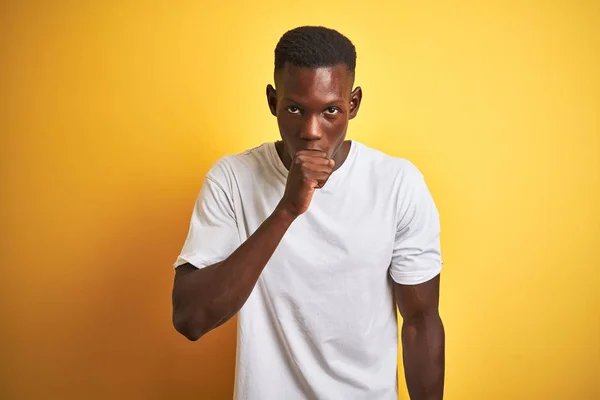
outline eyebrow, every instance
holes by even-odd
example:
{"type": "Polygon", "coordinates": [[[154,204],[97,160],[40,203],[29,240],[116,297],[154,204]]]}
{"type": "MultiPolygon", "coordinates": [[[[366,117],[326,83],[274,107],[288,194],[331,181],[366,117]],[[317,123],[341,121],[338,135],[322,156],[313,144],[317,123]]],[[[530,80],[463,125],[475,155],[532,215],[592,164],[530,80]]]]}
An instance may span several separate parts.
{"type": "MultiPolygon", "coordinates": [[[[335,105],[344,104],[344,102],[343,98],[336,97],[324,103],[327,105],[335,105]]],[[[302,104],[302,103],[294,99],[287,97],[285,97],[281,100],[291,102],[297,104],[302,104]]]]}

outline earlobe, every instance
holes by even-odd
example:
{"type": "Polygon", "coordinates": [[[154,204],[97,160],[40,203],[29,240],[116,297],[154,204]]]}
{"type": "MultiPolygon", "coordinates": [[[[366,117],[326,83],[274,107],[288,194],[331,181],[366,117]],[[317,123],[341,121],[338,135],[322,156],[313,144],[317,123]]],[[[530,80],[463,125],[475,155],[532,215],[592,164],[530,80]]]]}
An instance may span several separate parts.
{"type": "Polygon", "coordinates": [[[362,99],[362,91],[361,87],[356,87],[352,93],[351,92],[350,108],[350,112],[349,119],[353,119],[357,115],[362,99]]]}
{"type": "Polygon", "coordinates": [[[270,84],[268,84],[266,90],[267,101],[268,103],[269,109],[272,115],[276,117],[277,100],[276,91],[274,87],[270,84]]]}

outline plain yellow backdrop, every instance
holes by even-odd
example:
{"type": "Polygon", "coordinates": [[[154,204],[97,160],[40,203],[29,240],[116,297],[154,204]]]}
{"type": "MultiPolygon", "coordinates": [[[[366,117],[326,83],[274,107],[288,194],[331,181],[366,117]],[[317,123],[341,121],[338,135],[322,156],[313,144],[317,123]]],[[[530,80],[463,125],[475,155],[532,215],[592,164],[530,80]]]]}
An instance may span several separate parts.
{"type": "MultiPolygon", "coordinates": [[[[170,320],[171,266],[185,239],[192,207],[206,171],[217,158],[278,138],[277,125],[266,106],[265,85],[272,82],[273,50],[281,34],[298,25],[319,24],[338,29],[354,41],[358,53],[357,82],[365,92],[360,114],[350,125],[349,137],[415,163],[426,177],[441,214],[444,260],[441,308],[447,331],[446,398],[450,400],[509,399],[598,399],[600,362],[600,116],[600,3],[596,1],[361,1],[249,2],[227,0],[218,2],[166,1],[1,1],[0,10],[1,301],[2,306],[0,398],[10,399],[229,399],[233,390],[235,319],[194,344],[175,333],[170,320]]],[[[409,399],[401,376],[400,399],[409,399]]]]}

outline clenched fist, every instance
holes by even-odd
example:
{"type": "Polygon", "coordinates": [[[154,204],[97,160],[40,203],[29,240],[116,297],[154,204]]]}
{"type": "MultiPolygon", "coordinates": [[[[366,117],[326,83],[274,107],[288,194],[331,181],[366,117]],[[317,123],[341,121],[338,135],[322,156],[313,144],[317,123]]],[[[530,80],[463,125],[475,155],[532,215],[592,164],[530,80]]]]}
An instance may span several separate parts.
{"type": "Polygon", "coordinates": [[[334,161],[328,158],[325,152],[314,150],[300,150],[295,155],[290,167],[284,194],[278,206],[289,212],[295,217],[304,213],[308,208],[315,190],[324,186],[333,171],[334,161]]]}

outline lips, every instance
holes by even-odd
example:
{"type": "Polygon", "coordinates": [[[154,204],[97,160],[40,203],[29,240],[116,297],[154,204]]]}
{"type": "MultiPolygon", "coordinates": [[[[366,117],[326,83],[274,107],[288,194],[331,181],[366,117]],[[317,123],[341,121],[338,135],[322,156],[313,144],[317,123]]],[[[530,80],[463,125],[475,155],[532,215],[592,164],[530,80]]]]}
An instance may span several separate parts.
{"type": "Polygon", "coordinates": [[[298,148],[298,150],[311,151],[325,151],[320,148],[311,146],[312,147],[302,147],[298,148]]]}

